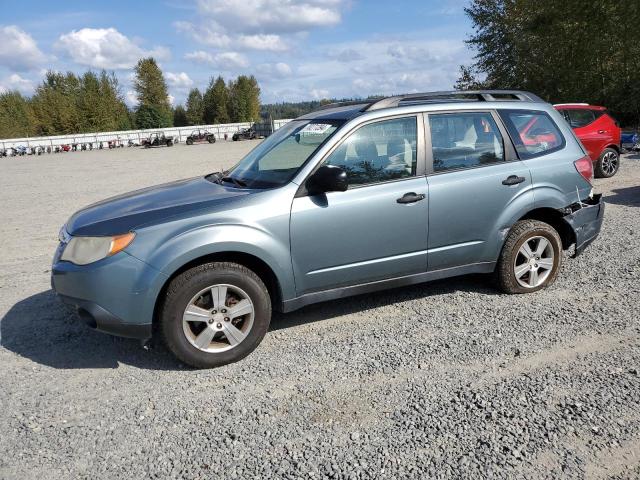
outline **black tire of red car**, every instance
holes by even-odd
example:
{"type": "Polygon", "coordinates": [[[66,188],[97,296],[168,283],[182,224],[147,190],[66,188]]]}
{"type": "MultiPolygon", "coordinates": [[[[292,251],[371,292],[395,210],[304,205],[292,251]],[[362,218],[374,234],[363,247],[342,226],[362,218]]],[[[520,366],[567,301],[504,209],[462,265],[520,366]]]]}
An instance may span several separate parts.
{"type": "Polygon", "coordinates": [[[186,143],[188,145],[193,145],[193,143],[194,143],[192,138],[187,138],[186,143]]]}
{"type": "Polygon", "coordinates": [[[531,293],[547,287],[555,281],[561,268],[563,251],[560,237],[557,231],[547,223],[536,220],[522,220],[515,223],[511,229],[504,244],[494,273],[497,285],[503,292],[511,294],[531,293]],[[544,282],[535,287],[524,287],[518,282],[515,272],[515,265],[518,254],[525,241],[529,241],[535,237],[543,237],[548,240],[553,251],[553,267],[544,282]]]}
{"type": "Polygon", "coordinates": [[[211,144],[216,142],[216,139],[214,135],[210,135],[207,137],[207,141],[211,144]]]}
{"type": "Polygon", "coordinates": [[[605,148],[598,159],[595,163],[594,174],[595,178],[610,178],[616,174],[620,165],[620,155],[614,148],[605,148]]]}
{"type": "Polygon", "coordinates": [[[164,342],[172,353],[181,361],[196,368],[214,368],[241,360],[255,350],[267,333],[271,318],[271,301],[267,288],[259,277],[251,270],[239,264],[228,262],[214,262],[198,266],[184,272],[172,280],[168,287],[160,312],[160,329],[164,342]],[[218,284],[226,284],[238,287],[248,294],[254,308],[254,320],[250,330],[244,340],[229,350],[215,353],[206,352],[197,348],[187,340],[183,328],[183,317],[185,309],[191,300],[199,291],[218,284]]]}

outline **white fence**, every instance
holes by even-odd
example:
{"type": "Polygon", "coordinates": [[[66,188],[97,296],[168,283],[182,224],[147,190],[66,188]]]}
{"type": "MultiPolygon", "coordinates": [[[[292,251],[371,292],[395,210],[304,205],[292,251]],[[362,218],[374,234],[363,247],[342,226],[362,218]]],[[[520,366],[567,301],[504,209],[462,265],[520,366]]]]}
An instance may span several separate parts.
{"type": "MultiPolygon", "coordinates": [[[[230,140],[232,134],[244,128],[250,127],[254,123],[240,123],[161,128],[140,130],[87,133],[71,135],[19,138],[0,140],[0,148],[5,149],[13,148],[18,146],[47,148],[61,145],[82,144],[93,144],[96,148],[100,142],[107,142],[111,140],[119,140],[126,143],[129,139],[138,143],[143,139],[156,132],[163,132],[168,136],[174,136],[174,140],[181,142],[185,141],[187,136],[197,129],[206,130],[214,134],[216,139],[223,140],[226,133],[230,140]]],[[[289,119],[273,120],[273,127],[274,131],[290,121],[289,119]]]]}

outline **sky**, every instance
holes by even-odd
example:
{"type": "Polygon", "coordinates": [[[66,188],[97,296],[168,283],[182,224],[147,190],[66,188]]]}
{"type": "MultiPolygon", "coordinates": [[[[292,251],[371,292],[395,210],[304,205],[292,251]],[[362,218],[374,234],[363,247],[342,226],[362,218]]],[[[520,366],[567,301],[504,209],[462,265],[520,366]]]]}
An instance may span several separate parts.
{"type": "Polygon", "coordinates": [[[132,107],[137,102],[132,87],[133,66],[142,57],[153,56],[162,68],[174,106],[184,102],[191,87],[205,89],[211,77],[220,75],[227,80],[241,74],[255,74],[261,88],[261,102],[266,103],[334,98],[351,98],[375,95],[451,89],[458,75],[459,65],[471,63],[473,54],[464,43],[471,30],[470,22],[463,12],[466,0],[230,0],[101,1],[0,0],[2,15],[0,22],[0,91],[15,90],[30,96],[48,70],[81,73],[90,69],[115,71],[126,101],[132,107]]]}

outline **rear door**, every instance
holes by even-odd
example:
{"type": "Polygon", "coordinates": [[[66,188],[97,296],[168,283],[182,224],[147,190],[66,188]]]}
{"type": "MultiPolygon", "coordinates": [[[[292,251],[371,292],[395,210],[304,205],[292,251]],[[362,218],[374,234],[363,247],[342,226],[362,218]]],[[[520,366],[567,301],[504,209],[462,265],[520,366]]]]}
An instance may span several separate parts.
{"type": "Polygon", "coordinates": [[[533,207],[533,197],[531,186],[531,177],[528,167],[518,159],[496,112],[475,110],[429,113],[426,120],[427,168],[429,188],[429,221],[428,262],[430,271],[446,269],[460,266],[495,262],[505,236],[516,213],[533,207]]]}

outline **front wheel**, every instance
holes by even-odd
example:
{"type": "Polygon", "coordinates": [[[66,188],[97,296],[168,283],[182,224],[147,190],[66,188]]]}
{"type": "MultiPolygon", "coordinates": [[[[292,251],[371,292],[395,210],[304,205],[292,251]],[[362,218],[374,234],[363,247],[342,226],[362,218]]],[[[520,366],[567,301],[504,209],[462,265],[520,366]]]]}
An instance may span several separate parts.
{"type": "Polygon", "coordinates": [[[512,228],[504,244],[496,269],[497,282],[501,290],[507,293],[528,293],[537,291],[552,284],[558,276],[562,260],[562,243],[557,231],[548,224],[537,220],[524,220],[516,223],[512,228]]]}
{"type": "Polygon", "coordinates": [[[186,144],[189,145],[193,145],[194,141],[193,143],[193,139],[189,138],[186,140],[186,144]]]}
{"type": "Polygon", "coordinates": [[[207,141],[211,144],[216,142],[216,138],[212,135],[212,136],[207,137],[207,141]]]}
{"type": "Polygon", "coordinates": [[[615,175],[619,169],[620,161],[619,153],[614,149],[610,148],[606,148],[602,153],[596,163],[594,171],[596,178],[609,178],[615,175]]]}
{"type": "Polygon", "coordinates": [[[254,272],[239,264],[224,262],[215,262],[199,266],[185,272],[174,279],[169,286],[160,316],[162,334],[169,349],[183,362],[196,368],[212,368],[241,360],[257,347],[267,332],[271,317],[271,301],[265,285],[254,272]]]}

